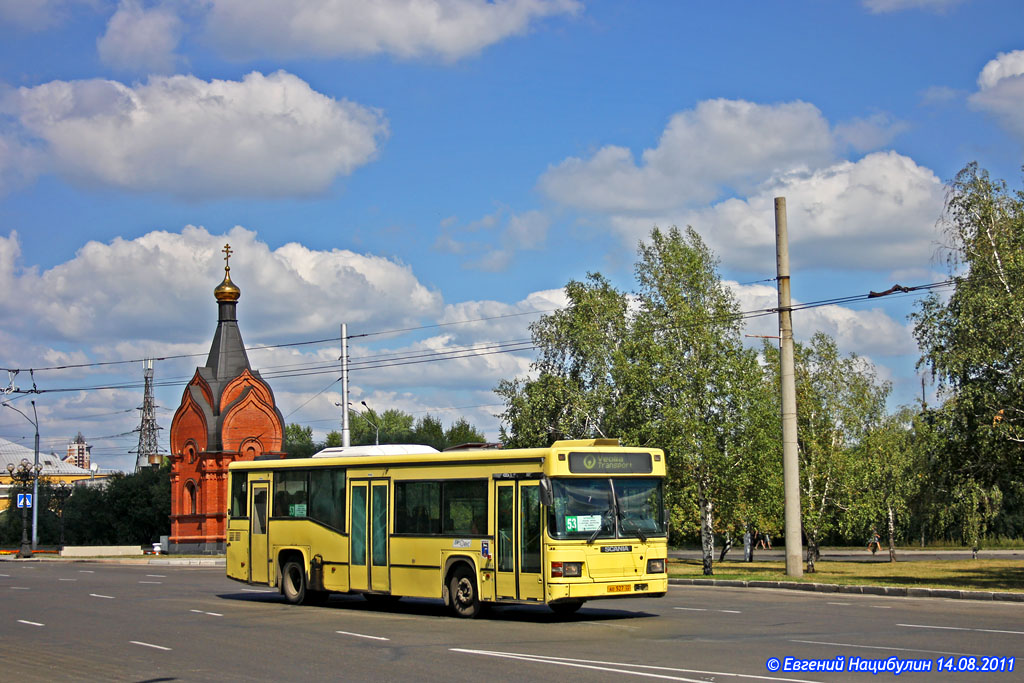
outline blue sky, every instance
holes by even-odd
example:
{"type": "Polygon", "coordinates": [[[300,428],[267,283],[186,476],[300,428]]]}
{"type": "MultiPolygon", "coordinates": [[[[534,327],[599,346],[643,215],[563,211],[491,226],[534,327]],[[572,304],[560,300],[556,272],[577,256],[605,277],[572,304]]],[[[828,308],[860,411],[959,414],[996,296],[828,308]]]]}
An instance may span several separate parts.
{"type": "MultiPolygon", "coordinates": [[[[443,352],[526,338],[529,321],[560,304],[565,282],[597,270],[629,290],[636,246],[654,225],[692,225],[718,254],[745,310],[772,305],[772,283],[745,284],[775,275],[772,196],[788,197],[795,298],[810,301],[943,280],[942,262],[936,258],[944,183],[971,160],[1018,187],[1024,141],[1024,8],[1018,0],[896,0],[697,3],[552,0],[303,0],[0,0],[0,367],[31,368],[206,352],[216,320],[212,291],[222,276],[221,246],[232,242],[232,276],[243,291],[238,316],[248,345],[269,345],[334,337],[343,321],[354,335],[421,326],[425,329],[353,340],[353,358],[443,352]]],[[[495,383],[527,372],[531,354],[521,351],[354,371],[352,398],[450,421],[462,414],[497,437],[495,383]]],[[[910,402],[921,392],[907,316],[914,298],[899,298],[804,311],[793,321],[799,339],[821,330],[836,336],[843,350],[867,356],[894,385],[894,402],[910,402]]],[[[127,388],[37,395],[45,448],[59,450],[81,430],[102,466],[131,467],[141,391],[127,388]]],[[[326,373],[271,379],[283,414],[322,433],[336,426],[338,387],[326,373]]],[[[138,382],[140,363],[35,373],[40,390],[138,382]]],[[[253,351],[251,364],[269,374],[337,360],[336,344],[253,351]]],[[[196,358],[157,362],[159,421],[166,430],[196,358]]],[[[20,440],[32,430],[13,410],[0,413],[0,436],[20,440]]],[[[771,335],[774,321],[762,318],[748,332],[771,335]]],[[[32,386],[23,372],[14,384],[32,386]]]]}

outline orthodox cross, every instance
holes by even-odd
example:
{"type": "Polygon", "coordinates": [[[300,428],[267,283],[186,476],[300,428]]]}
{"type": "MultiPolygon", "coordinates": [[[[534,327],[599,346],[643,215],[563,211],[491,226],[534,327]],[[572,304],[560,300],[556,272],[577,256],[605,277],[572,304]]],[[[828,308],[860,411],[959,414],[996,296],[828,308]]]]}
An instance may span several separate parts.
{"type": "Polygon", "coordinates": [[[227,270],[229,267],[229,259],[231,254],[233,253],[231,249],[229,244],[226,244],[222,250],[225,254],[225,266],[227,270]]]}

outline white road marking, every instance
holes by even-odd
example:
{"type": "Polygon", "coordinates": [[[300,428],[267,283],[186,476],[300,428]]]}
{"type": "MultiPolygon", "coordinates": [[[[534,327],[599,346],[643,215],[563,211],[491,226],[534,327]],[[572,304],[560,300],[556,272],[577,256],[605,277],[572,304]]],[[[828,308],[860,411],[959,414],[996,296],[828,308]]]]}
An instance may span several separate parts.
{"type": "Polygon", "coordinates": [[[128,641],[132,644],[148,647],[165,651],[169,651],[172,649],[170,648],[140,641],[128,641]]]}
{"type": "Polygon", "coordinates": [[[9,578],[10,575],[6,574],[0,574],[0,578],[1,577],[9,578]]]}
{"type": "Polygon", "coordinates": [[[355,633],[342,631],[336,631],[336,633],[340,634],[369,639],[385,641],[389,641],[390,639],[385,637],[375,636],[355,633]]]}
{"type": "Polygon", "coordinates": [[[41,623],[18,619],[18,623],[40,627],[44,626],[45,625],[41,623]]]}
{"type": "Polygon", "coordinates": [[[708,611],[707,609],[701,608],[676,607],[674,607],[675,610],[692,611],[697,611],[701,612],[708,611]]]}
{"type": "Polygon", "coordinates": [[[144,584],[162,584],[162,582],[158,581],[143,581],[141,580],[137,583],[144,584]]]}
{"type": "Polygon", "coordinates": [[[224,615],[220,613],[209,612],[195,609],[194,609],[193,609],[189,611],[196,613],[220,617],[224,615]]]}
{"type": "Polygon", "coordinates": [[[679,610],[690,611],[705,612],[710,611],[722,613],[739,614],[743,612],[736,610],[715,609],[699,608],[675,607],[672,609],[679,610]]]}
{"type": "Polygon", "coordinates": [[[278,591],[276,591],[264,589],[240,589],[244,592],[268,593],[274,593],[278,591]]]}
{"type": "Polygon", "coordinates": [[[107,599],[114,599],[114,596],[103,595],[99,594],[94,594],[90,593],[89,595],[92,597],[107,599]]]}
{"type": "Polygon", "coordinates": [[[146,577],[153,578],[166,578],[166,575],[146,575],[146,577]]]}
{"type": "Polygon", "coordinates": [[[847,606],[851,605],[851,603],[843,602],[828,602],[827,604],[831,605],[842,606],[847,606]]]}
{"type": "Polygon", "coordinates": [[[31,590],[29,589],[31,588],[27,587],[12,586],[8,588],[12,589],[10,590],[31,590]]]}
{"type": "Polygon", "coordinates": [[[92,570],[79,570],[79,573],[96,573],[92,570]]]}
{"type": "Polygon", "coordinates": [[[793,640],[790,642],[809,644],[832,646],[895,651],[910,652],[918,652],[959,656],[974,656],[969,653],[953,652],[911,648],[904,648],[881,646],[861,645],[857,644],[804,640],[793,640]]]}
{"type": "Polygon", "coordinates": [[[73,578],[59,578],[58,581],[67,582],[75,582],[79,579],[73,578]]]}
{"type": "Polygon", "coordinates": [[[933,629],[948,630],[967,631],[987,633],[996,633],[1020,635],[1024,635],[1024,631],[1017,631],[990,629],[982,629],[962,627],[943,626],[933,625],[901,624],[897,624],[897,626],[912,628],[933,629]]]}
{"type": "Polygon", "coordinates": [[[881,609],[890,609],[893,607],[891,606],[871,605],[872,608],[881,609]]]}
{"type": "Polygon", "coordinates": [[[707,683],[703,679],[683,678],[685,677],[614,667],[628,667],[638,669],[695,674],[705,676],[713,676],[774,681],[786,681],[792,683],[821,683],[803,679],[787,678],[726,672],[717,672],[648,665],[566,658],[518,653],[451,648],[450,651],[454,652],[520,660],[544,664],[549,664],[604,671],[654,678],[682,681],[693,683],[707,683]]]}

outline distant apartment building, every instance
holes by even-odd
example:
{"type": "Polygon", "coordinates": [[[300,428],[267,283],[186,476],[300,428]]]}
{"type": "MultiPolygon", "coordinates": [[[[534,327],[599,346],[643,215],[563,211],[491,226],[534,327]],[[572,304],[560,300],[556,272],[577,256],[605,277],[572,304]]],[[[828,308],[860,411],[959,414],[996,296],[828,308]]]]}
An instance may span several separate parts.
{"type": "Polygon", "coordinates": [[[76,438],[68,445],[67,452],[64,462],[86,470],[90,469],[90,457],[91,445],[87,444],[83,435],[80,431],[76,438]]]}

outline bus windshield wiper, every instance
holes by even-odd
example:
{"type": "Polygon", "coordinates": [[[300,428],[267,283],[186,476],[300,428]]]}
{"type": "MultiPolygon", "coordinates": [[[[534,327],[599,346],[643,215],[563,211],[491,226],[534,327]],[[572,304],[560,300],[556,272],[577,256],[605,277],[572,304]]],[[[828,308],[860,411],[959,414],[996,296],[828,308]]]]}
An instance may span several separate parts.
{"type": "Polygon", "coordinates": [[[601,524],[598,529],[595,530],[592,535],[588,538],[587,543],[592,544],[601,533],[603,530],[604,524],[604,520],[607,516],[616,514],[614,508],[608,508],[601,516],[601,524]]]}
{"type": "MultiPolygon", "coordinates": [[[[642,543],[646,543],[648,539],[646,536],[634,522],[630,521],[631,530],[635,533],[642,543]]],[[[619,516],[620,524],[624,527],[627,520],[626,520],[624,516],[620,511],[619,516]]]]}

